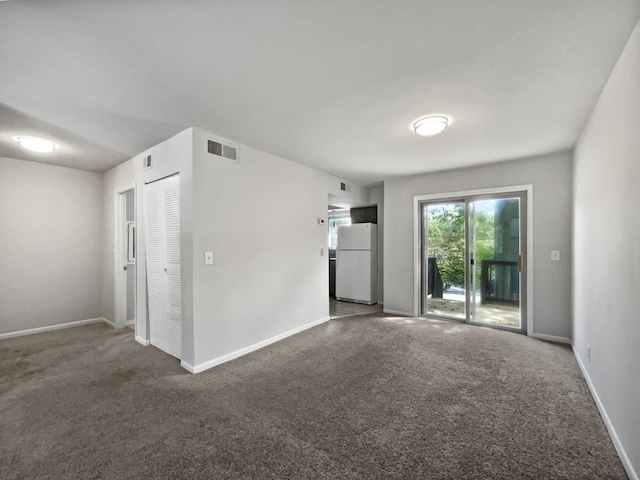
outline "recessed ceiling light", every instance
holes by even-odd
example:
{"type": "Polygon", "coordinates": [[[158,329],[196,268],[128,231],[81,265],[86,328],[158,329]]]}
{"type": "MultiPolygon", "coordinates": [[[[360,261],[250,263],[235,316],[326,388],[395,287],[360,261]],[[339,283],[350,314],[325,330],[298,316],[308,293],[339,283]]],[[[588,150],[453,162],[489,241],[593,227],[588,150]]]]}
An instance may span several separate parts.
{"type": "Polygon", "coordinates": [[[412,124],[411,129],[417,134],[421,136],[432,136],[440,133],[446,129],[450,123],[450,119],[443,115],[432,115],[430,116],[423,117],[417,120],[412,124]]]}
{"type": "Polygon", "coordinates": [[[49,140],[36,137],[24,136],[13,137],[13,139],[20,144],[19,145],[28,150],[40,153],[47,153],[59,148],[57,144],[49,140]]]}

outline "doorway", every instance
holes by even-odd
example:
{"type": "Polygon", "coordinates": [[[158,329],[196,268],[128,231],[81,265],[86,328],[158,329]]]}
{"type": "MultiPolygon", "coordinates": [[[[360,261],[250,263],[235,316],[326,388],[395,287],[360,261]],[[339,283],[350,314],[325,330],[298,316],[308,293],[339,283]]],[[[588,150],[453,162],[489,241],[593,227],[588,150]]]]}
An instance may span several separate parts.
{"type": "Polygon", "coordinates": [[[116,328],[130,327],[135,329],[135,303],[136,299],[135,282],[136,271],[135,254],[135,186],[131,185],[117,190],[115,196],[115,213],[114,217],[115,231],[114,244],[115,248],[114,257],[114,275],[115,283],[114,287],[115,301],[114,319],[116,328]]]}
{"type": "Polygon", "coordinates": [[[462,195],[458,197],[424,199],[418,202],[420,221],[420,315],[446,319],[510,330],[522,333],[527,333],[527,276],[526,272],[527,244],[527,191],[522,191],[462,195]]]}
{"type": "Polygon", "coordinates": [[[336,289],[338,273],[338,230],[344,226],[369,223],[377,227],[378,215],[378,206],[372,204],[361,206],[355,205],[350,201],[343,201],[329,194],[328,216],[329,306],[329,314],[331,319],[382,312],[382,304],[377,302],[377,282],[382,281],[377,278],[378,271],[377,266],[378,259],[377,252],[377,233],[372,239],[375,243],[373,264],[370,259],[360,264],[348,264],[354,260],[353,251],[345,251],[341,257],[343,271],[350,268],[354,271],[358,271],[361,276],[342,276],[342,295],[336,295],[336,289]],[[373,302],[363,300],[367,295],[371,295],[372,282],[375,293],[373,302]],[[351,282],[345,285],[345,277],[351,282]],[[362,300],[348,300],[345,298],[362,300]]]}

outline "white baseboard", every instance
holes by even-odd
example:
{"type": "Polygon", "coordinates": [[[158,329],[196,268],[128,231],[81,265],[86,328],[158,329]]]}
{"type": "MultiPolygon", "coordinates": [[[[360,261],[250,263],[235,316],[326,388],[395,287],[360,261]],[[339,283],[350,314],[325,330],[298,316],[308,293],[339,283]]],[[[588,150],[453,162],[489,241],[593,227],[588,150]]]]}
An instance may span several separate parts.
{"type": "Polygon", "coordinates": [[[102,318],[102,320],[104,323],[112,328],[115,328],[115,323],[112,321],[108,319],[104,318],[102,318]]]}
{"type": "Polygon", "coordinates": [[[137,342],[144,346],[149,346],[150,344],[150,340],[143,339],[143,338],[136,335],[135,338],[136,342],[137,342]]]}
{"type": "Polygon", "coordinates": [[[530,336],[537,339],[553,342],[567,344],[571,345],[572,343],[571,339],[565,337],[550,335],[534,333],[531,333],[530,336]]]}
{"type": "Polygon", "coordinates": [[[388,314],[404,316],[413,317],[413,313],[406,312],[394,310],[383,308],[383,313],[388,314]]]}
{"type": "Polygon", "coordinates": [[[193,374],[198,373],[200,373],[196,371],[196,367],[182,360],[181,359],[180,365],[182,368],[193,374]]]}
{"type": "Polygon", "coordinates": [[[587,370],[574,345],[572,346],[575,358],[591,393],[595,403],[603,420],[618,454],[630,480],[640,480],[638,474],[635,470],[618,436],[605,408],[601,401],[597,392],[591,380],[587,370]]]}
{"type": "Polygon", "coordinates": [[[10,338],[52,331],[90,324],[99,323],[113,324],[106,319],[101,317],[95,318],[71,322],[55,325],[35,328],[8,333],[0,334],[0,340],[10,338]]]}
{"type": "Polygon", "coordinates": [[[275,336],[246,347],[208,361],[194,366],[184,361],[180,363],[183,368],[191,373],[199,373],[221,364],[225,363],[234,359],[262,348],[308,329],[329,321],[331,317],[325,317],[320,319],[290,330],[275,336]]]}

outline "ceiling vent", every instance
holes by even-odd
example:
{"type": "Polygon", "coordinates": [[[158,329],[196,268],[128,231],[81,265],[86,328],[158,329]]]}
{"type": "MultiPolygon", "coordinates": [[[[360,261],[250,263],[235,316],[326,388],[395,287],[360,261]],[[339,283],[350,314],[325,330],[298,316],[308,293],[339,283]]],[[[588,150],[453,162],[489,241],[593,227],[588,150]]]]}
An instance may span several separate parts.
{"type": "Polygon", "coordinates": [[[210,154],[224,158],[225,158],[235,163],[238,163],[238,151],[237,147],[222,143],[211,139],[207,139],[207,152],[210,154]]]}

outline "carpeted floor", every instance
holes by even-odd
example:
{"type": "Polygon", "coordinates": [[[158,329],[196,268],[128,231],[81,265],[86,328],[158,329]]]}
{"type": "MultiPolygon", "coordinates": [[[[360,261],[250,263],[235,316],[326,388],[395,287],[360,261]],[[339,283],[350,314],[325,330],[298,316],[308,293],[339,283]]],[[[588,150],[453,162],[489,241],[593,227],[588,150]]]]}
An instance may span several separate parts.
{"type": "Polygon", "coordinates": [[[440,321],[371,315],[334,320],[196,376],[183,371],[176,360],[151,347],[139,346],[128,328],[118,331],[95,325],[0,341],[0,479],[555,479],[623,479],[627,478],[569,348],[507,332],[440,321]]]}

